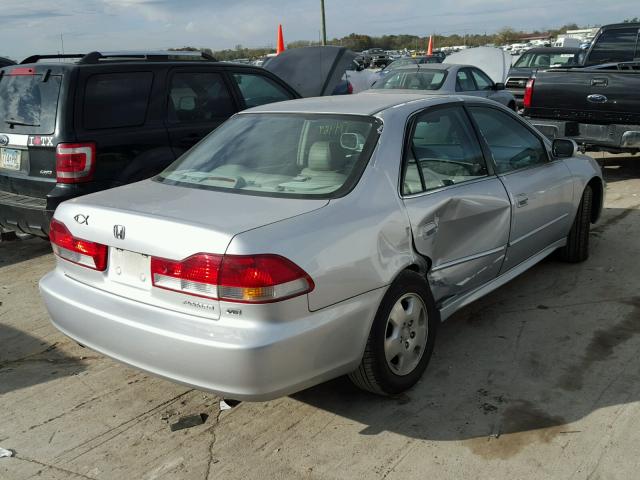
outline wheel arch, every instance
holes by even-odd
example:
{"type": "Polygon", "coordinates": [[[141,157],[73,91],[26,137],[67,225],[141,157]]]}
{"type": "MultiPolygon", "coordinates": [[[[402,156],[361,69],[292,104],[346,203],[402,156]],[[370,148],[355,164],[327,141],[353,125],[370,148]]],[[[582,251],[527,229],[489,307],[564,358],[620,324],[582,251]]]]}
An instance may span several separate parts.
{"type": "Polygon", "coordinates": [[[586,185],[591,187],[593,193],[592,208],[590,214],[591,223],[595,223],[599,218],[603,207],[604,197],[604,187],[602,179],[598,177],[593,177],[586,185]]]}

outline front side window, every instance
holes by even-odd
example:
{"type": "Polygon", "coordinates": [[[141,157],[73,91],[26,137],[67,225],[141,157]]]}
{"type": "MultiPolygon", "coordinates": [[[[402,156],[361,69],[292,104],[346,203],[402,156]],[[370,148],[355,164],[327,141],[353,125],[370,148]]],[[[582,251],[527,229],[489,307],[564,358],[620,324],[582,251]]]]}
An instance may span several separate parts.
{"type": "Polygon", "coordinates": [[[456,91],[476,91],[476,86],[469,70],[464,69],[458,71],[456,78],[456,91]]]}
{"type": "Polygon", "coordinates": [[[477,69],[472,69],[472,74],[478,89],[484,91],[493,89],[493,81],[485,74],[481,71],[477,69]]]}
{"type": "Polygon", "coordinates": [[[236,111],[230,94],[220,73],[181,72],[173,75],[171,79],[168,106],[168,122],[176,124],[205,123],[228,118],[236,111]]]}
{"type": "Polygon", "coordinates": [[[239,73],[234,73],[233,77],[237,84],[243,97],[246,107],[249,108],[265,104],[276,102],[289,100],[295,97],[290,93],[270,79],[262,75],[239,73]]]}
{"type": "Polygon", "coordinates": [[[153,72],[125,72],[123,73],[96,74],[89,77],[86,84],[83,113],[84,125],[88,130],[138,126],[143,125],[145,121],[153,79],[153,72]]]}
{"type": "Polygon", "coordinates": [[[237,115],[222,125],[157,177],[156,181],[190,187],[278,197],[315,198],[333,198],[347,193],[358,180],[369,159],[378,138],[379,121],[373,117],[321,114],[301,114],[260,113],[237,115]]]}
{"type": "Polygon", "coordinates": [[[440,109],[426,111],[416,118],[406,154],[405,169],[402,185],[402,194],[409,195],[461,183],[483,177],[488,174],[482,152],[468,119],[462,107],[449,107],[440,109]]]}
{"type": "Polygon", "coordinates": [[[544,164],[548,161],[546,149],[541,140],[528,129],[518,120],[505,113],[493,108],[483,107],[471,107],[470,111],[492,153],[498,173],[507,173],[511,171],[544,164]]]}
{"type": "Polygon", "coordinates": [[[419,70],[399,71],[391,73],[374,84],[373,89],[397,89],[420,90],[436,90],[440,89],[446,77],[446,71],[433,69],[434,70],[419,70]]]}

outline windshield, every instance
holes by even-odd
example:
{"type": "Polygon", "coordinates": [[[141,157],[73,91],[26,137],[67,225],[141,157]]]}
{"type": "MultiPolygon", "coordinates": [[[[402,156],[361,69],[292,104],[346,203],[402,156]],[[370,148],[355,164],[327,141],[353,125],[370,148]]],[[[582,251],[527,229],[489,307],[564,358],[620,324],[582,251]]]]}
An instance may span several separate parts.
{"type": "Polygon", "coordinates": [[[42,134],[52,134],[55,129],[55,120],[61,81],[61,76],[50,75],[45,82],[42,75],[9,75],[0,76],[0,131],[14,130],[18,132],[24,132],[42,134]]]}
{"type": "Polygon", "coordinates": [[[377,141],[380,121],[372,117],[344,115],[314,114],[242,114],[234,116],[175,162],[155,179],[161,182],[192,187],[268,196],[306,198],[335,198],[346,194],[357,182],[377,141]]]}
{"type": "Polygon", "coordinates": [[[391,73],[375,83],[372,88],[375,89],[399,89],[422,90],[436,90],[440,89],[446,77],[447,71],[431,69],[429,70],[421,70],[399,71],[391,73]]]}
{"type": "Polygon", "coordinates": [[[513,66],[516,68],[546,68],[570,66],[579,64],[579,53],[524,53],[513,66]]]}

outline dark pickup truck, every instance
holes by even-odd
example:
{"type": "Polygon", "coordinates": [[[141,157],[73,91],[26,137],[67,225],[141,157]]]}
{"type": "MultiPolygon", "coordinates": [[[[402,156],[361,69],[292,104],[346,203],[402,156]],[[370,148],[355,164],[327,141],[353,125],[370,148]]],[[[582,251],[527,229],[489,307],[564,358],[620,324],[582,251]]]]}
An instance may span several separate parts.
{"type": "Polygon", "coordinates": [[[640,23],[625,23],[603,26],[597,34],[581,65],[574,67],[539,71],[527,82],[524,98],[524,114],[534,126],[549,138],[566,137],[574,140],[585,149],[613,152],[640,152],[640,23]]]}

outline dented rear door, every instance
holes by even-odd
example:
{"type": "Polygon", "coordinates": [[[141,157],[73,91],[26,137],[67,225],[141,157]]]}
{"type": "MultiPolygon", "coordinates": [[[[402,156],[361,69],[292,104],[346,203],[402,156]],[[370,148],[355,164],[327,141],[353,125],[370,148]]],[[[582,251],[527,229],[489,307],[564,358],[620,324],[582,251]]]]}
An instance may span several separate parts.
{"type": "Polygon", "coordinates": [[[441,302],[449,298],[466,293],[490,281],[499,274],[504,258],[509,235],[511,208],[509,197],[502,183],[488,168],[468,118],[461,106],[448,106],[444,108],[430,109],[417,116],[413,123],[403,177],[403,199],[410,221],[416,251],[431,259],[430,282],[435,299],[441,302]]]}

